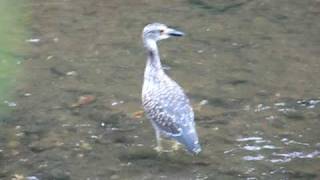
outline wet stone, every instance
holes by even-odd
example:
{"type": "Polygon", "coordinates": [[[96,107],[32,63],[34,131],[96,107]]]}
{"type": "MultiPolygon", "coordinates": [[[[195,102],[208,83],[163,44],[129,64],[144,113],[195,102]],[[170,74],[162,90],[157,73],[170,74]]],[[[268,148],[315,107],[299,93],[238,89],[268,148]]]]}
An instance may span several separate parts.
{"type": "Polygon", "coordinates": [[[230,80],[225,82],[225,84],[229,84],[233,86],[244,85],[244,84],[248,84],[250,82],[248,80],[236,79],[232,80],[230,80]]]}
{"type": "Polygon", "coordinates": [[[84,150],[89,150],[87,151],[92,150],[92,145],[90,145],[90,144],[86,142],[82,142],[80,145],[80,148],[84,150]]]}
{"type": "Polygon", "coordinates": [[[46,126],[47,128],[48,126],[49,125],[43,122],[35,122],[32,124],[26,125],[24,129],[24,131],[23,131],[26,136],[35,135],[41,136],[41,135],[45,133],[46,126]]]}
{"type": "Polygon", "coordinates": [[[288,173],[291,180],[291,178],[294,179],[316,179],[317,177],[317,175],[313,173],[299,171],[295,171],[295,172],[289,171],[288,173]]]}
{"type": "Polygon", "coordinates": [[[40,141],[36,141],[38,142],[34,142],[29,145],[30,150],[37,153],[40,152],[44,151],[53,147],[52,145],[45,143],[45,144],[40,141]]]}
{"type": "Polygon", "coordinates": [[[53,169],[43,173],[40,173],[36,176],[40,178],[38,179],[44,179],[61,180],[69,180],[71,179],[69,173],[64,171],[64,170],[56,168],[53,169]]]}
{"type": "Polygon", "coordinates": [[[299,111],[295,112],[289,112],[291,111],[284,113],[283,115],[289,119],[294,120],[304,120],[305,118],[304,114],[303,113],[299,111]]]}
{"type": "Polygon", "coordinates": [[[279,128],[281,129],[285,127],[286,124],[285,121],[284,121],[280,119],[276,120],[271,122],[272,127],[279,128]]]}
{"type": "Polygon", "coordinates": [[[120,176],[115,174],[115,175],[110,176],[110,180],[113,180],[120,179],[120,176]]]}
{"type": "Polygon", "coordinates": [[[133,143],[133,140],[128,138],[129,137],[123,136],[115,136],[117,137],[113,137],[113,141],[114,143],[129,144],[133,143]]]}
{"type": "Polygon", "coordinates": [[[51,174],[53,179],[62,180],[69,180],[70,178],[71,177],[62,170],[58,169],[55,169],[50,172],[51,174]]]}
{"type": "Polygon", "coordinates": [[[272,93],[265,90],[260,90],[262,91],[259,91],[255,94],[258,96],[264,98],[272,96],[272,93]]]}
{"type": "Polygon", "coordinates": [[[25,178],[27,179],[25,180],[40,180],[35,176],[29,176],[25,178]]]}
{"type": "Polygon", "coordinates": [[[33,141],[28,147],[29,147],[31,151],[36,152],[41,152],[59,146],[63,144],[56,136],[51,135],[46,137],[45,137],[37,141],[33,141]]]}
{"type": "MultiPolygon", "coordinates": [[[[2,162],[3,158],[4,158],[4,154],[3,150],[0,149],[0,162],[2,162]]],[[[1,166],[1,163],[0,164],[1,166]]]]}
{"type": "Polygon", "coordinates": [[[1,169],[0,172],[0,179],[5,178],[7,178],[9,176],[9,172],[6,170],[1,169]]]}
{"type": "Polygon", "coordinates": [[[208,161],[204,160],[196,160],[198,161],[194,161],[191,163],[197,166],[201,166],[204,167],[209,166],[212,164],[208,161]]]}
{"type": "Polygon", "coordinates": [[[125,161],[139,160],[148,159],[157,159],[158,157],[158,156],[157,152],[152,149],[143,149],[140,148],[136,149],[130,149],[129,151],[123,152],[121,154],[119,158],[120,160],[125,161]]]}

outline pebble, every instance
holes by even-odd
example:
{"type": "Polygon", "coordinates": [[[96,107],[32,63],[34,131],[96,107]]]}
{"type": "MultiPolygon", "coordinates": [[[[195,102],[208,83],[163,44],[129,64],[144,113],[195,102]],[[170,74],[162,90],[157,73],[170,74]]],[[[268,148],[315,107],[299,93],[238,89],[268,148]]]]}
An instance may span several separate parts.
{"type": "Polygon", "coordinates": [[[75,71],[70,71],[65,74],[68,76],[76,76],[77,74],[77,72],[75,71]]]}
{"type": "Polygon", "coordinates": [[[111,180],[115,180],[120,178],[120,176],[115,174],[115,175],[110,176],[110,178],[111,180]]]}
{"type": "Polygon", "coordinates": [[[40,39],[38,38],[32,38],[34,39],[30,39],[26,40],[26,42],[35,43],[41,42],[40,41],[40,39]]]}
{"type": "Polygon", "coordinates": [[[35,176],[29,176],[25,178],[27,179],[25,180],[38,180],[40,179],[35,176]]]}

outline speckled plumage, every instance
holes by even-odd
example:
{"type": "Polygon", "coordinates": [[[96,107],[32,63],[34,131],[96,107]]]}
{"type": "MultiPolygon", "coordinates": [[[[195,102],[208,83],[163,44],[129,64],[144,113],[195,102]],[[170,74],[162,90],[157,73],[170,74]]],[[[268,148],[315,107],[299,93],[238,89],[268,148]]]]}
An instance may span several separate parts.
{"type": "Polygon", "coordinates": [[[159,140],[161,135],[175,140],[184,145],[189,152],[197,154],[201,151],[201,147],[200,147],[194,121],[194,114],[187,97],[180,86],[176,82],[166,75],[162,68],[158,50],[156,42],[161,39],[165,39],[172,36],[182,36],[183,33],[167,27],[168,26],[158,23],[155,23],[145,26],[142,36],[144,45],[147,50],[148,57],[145,70],[143,87],[142,92],[142,100],[145,113],[147,117],[151,122],[156,132],[157,141],[159,147],[159,140]]]}

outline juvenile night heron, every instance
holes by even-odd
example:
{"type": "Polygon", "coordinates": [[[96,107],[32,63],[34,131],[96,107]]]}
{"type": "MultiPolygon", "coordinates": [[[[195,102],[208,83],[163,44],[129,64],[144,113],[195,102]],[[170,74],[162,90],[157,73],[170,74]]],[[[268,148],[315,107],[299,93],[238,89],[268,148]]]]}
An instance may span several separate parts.
{"type": "Polygon", "coordinates": [[[196,130],[195,128],[194,115],[193,111],[188,99],[180,86],[166,74],[163,70],[160,59],[157,45],[157,41],[171,37],[185,35],[183,33],[159,23],[153,23],[146,26],[143,30],[142,36],[144,45],[147,51],[148,56],[144,74],[144,81],[142,91],[142,101],[145,113],[147,117],[151,122],[155,130],[157,142],[156,150],[160,152],[163,150],[161,144],[161,137],[172,139],[181,144],[183,144],[188,151],[194,154],[198,154],[201,150],[196,130]]]}

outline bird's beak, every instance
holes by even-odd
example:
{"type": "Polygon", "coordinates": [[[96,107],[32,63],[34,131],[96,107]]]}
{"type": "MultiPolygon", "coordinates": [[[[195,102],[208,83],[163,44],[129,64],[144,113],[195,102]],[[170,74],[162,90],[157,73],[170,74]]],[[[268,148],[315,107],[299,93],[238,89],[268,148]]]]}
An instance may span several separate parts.
{"type": "Polygon", "coordinates": [[[168,28],[167,33],[169,36],[183,36],[186,34],[182,32],[171,28],[168,28]]]}

